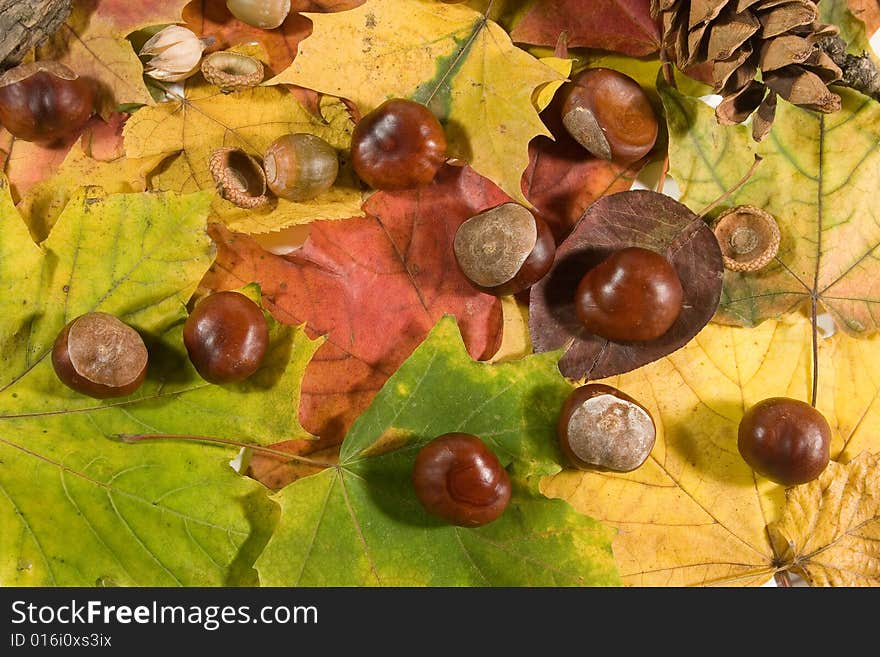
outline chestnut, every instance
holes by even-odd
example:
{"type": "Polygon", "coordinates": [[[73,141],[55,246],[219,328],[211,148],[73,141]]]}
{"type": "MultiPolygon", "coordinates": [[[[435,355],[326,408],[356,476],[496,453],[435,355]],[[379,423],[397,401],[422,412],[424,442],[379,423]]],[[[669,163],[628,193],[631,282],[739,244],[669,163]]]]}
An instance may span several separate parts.
{"type": "Polygon", "coordinates": [[[806,483],[815,479],[823,472],[830,460],[831,429],[825,417],[815,408],[803,401],[784,397],[775,397],[762,400],[748,409],[738,425],[738,449],[745,462],[756,472],[773,481],[787,486],[806,483]]]}
{"type": "Polygon", "coordinates": [[[508,474],[494,453],[477,436],[467,433],[453,432],[438,436],[421,448],[416,457],[412,472],[412,480],[417,497],[428,512],[455,525],[466,527],[476,527],[490,523],[502,515],[510,500],[511,486],[508,474]]]}
{"type": "Polygon", "coordinates": [[[615,342],[650,341],[664,335],[678,318],[682,308],[683,288],[676,270],[663,255],[640,247],[628,247],[613,252],[604,260],[586,273],[578,285],[575,295],[575,308],[580,321],[590,332],[615,342]]]}
{"type": "Polygon", "coordinates": [[[66,66],[55,61],[41,61],[16,66],[0,76],[0,123],[15,137],[23,140],[50,144],[76,134],[94,113],[95,98],[91,85],[66,66]]]}
{"type": "Polygon", "coordinates": [[[447,144],[443,128],[435,116],[425,105],[408,99],[395,98],[388,100],[362,117],[353,130],[351,145],[352,164],[356,174],[368,185],[379,190],[401,190],[420,186],[430,183],[445,160],[447,144]]]}
{"type": "Polygon", "coordinates": [[[263,29],[274,29],[281,25],[291,11],[291,0],[227,0],[226,5],[232,15],[246,24],[263,29]]]}
{"type": "Polygon", "coordinates": [[[575,389],[564,402],[557,424],[557,434],[562,451],[573,465],[581,469],[604,469],[622,472],[631,471],[641,466],[647,459],[655,443],[656,431],[653,419],[647,410],[631,397],[614,387],[602,384],[586,384],[575,389]]]}
{"type": "Polygon", "coordinates": [[[148,362],[148,354],[145,344],[137,331],[114,316],[103,312],[88,312],[70,321],[61,331],[54,342],[51,358],[54,371],[61,382],[77,392],[99,399],[126,396],[136,391],[145,379],[148,362]]]}
{"type": "Polygon", "coordinates": [[[269,339],[267,322],[261,308],[246,296],[235,291],[221,291],[209,295],[198,302],[184,324],[183,339],[190,360],[202,378],[211,383],[220,384],[242,381],[254,373],[261,365],[267,350],[269,339]]]}
{"type": "Polygon", "coordinates": [[[479,213],[462,223],[456,232],[453,243],[454,254],[460,270],[475,286],[488,293],[500,296],[518,293],[530,287],[548,273],[553,263],[556,250],[555,241],[548,224],[523,206],[510,202],[479,213]]]}
{"type": "Polygon", "coordinates": [[[605,160],[611,160],[621,164],[630,164],[644,157],[655,145],[659,130],[658,120],[646,93],[634,79],[620,72],[606,68],[588,68],[575,75],[570,82],[563,87],[562,122],[569,134],[593,155],[605,160]]]}
{"type": "Polygon", "coordinates": [[[269,188],[275,195],[288,200],[297,202],[311,199],[330,189],[337,178],[339,166],[336,152],[330,144],[316,135],[305,133],[295,133],[281,136],[269,146],[264,156],[264,168],[269,188]]]}

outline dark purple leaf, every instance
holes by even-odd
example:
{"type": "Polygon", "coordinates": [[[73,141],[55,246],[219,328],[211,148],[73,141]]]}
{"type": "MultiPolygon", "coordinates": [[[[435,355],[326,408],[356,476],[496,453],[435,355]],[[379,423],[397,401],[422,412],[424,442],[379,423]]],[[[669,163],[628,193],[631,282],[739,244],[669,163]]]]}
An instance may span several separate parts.
{"type": "Polygon", "coordinates": [[[711,320],[719,305],[723,273],[721,253],[714,235],[706,222],[685,206],[664,195],[649,191],[626,191],[602,198],[588,208],[570,235],[559,247],[555,263],[548,275],[532,288],[530,296],[530,330],[534,351],[541,352],[562,348],[566,351],[558,366],[565,376],[575,379],[598,379],[632,370],[669,354],[684,346],[711,320]],[[583,275],[615,250],[632,246],[650,249],[665,255],[675,267],[684,288],[683,309],[675,324],[661,337],[647,342],[615,343],[590,333],[581,325],[576,315],[573,296],[583,275]]]}

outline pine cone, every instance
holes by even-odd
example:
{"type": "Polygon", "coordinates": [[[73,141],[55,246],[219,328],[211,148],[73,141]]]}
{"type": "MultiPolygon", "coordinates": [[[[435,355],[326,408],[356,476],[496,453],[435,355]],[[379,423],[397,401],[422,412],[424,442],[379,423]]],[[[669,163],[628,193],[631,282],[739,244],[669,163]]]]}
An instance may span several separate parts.
{"type": "Polygon", "coordinates": [[[661,20],[664,48],[681,71],[701,64],[710,63],[715,91],[724,98],[715,111],[720,124],[731,125],[741,123],[754,113],[753,136],[758,142],[769,133],[775,114],[777,95],[797,106],[826,113],[840,109],[842,99],[828,89],[828,84],[841,78],[842,71],[817,44],[822,38],[838,34],[838,28],[817,22],[819,13],[816,2],[809,0],[651,0],[652,15],[661,20]],[[760,71],[761,80],[755,80],[760,71]]]}

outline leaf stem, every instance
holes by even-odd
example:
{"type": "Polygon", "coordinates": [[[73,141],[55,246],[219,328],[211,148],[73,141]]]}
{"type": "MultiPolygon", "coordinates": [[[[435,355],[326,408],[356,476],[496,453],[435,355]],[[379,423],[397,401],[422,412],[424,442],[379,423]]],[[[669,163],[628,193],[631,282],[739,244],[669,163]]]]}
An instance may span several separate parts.
{"type": "Polygon", "coordinates": [[[792,583],[789,574],[787,570],[781,570],[775,573],[774,578],[776,581],[778,587],[784,588],[788,588],[792,587],[792,583]]]}
{"type": "Polygon", "coordinates": [[[747,173],[733,187],[726,191],[719,197],[703,209],[698,216],[705,219],[706,215],[741,189],[749,180],[754,174],[758,166],[763,159],[760,155],[755,154],[753,164],[747,173]]]}
{"type": "Polygon", "coordinates": [[[818,383],[818,334],[817,317],[818,311],[817,306],[818,302],[817,295],[814,293],[811,298],[811,312],[812,344],[812,373],[811,396],[811,406],[815,408],[817,403],[818,383]]]}
{"type": "Polygon", "coordinates": [[[305,464],[326,468],[336,468],[337,464],[308,458],[280,450],[233,440],[206,436],[198,436],[179,434],[117,434],[117,438],[123,442],[129,444],[153,440],[183,440],[197,442],[203,442],[241,448],[248,449],[285,460],[298,461],[305,464]]]}

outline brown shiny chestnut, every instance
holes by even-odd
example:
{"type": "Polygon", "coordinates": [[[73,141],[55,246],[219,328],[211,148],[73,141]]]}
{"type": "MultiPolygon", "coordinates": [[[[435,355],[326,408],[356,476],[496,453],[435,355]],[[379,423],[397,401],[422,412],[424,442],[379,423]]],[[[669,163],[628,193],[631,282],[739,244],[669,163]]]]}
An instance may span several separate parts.
{"type": "Polygon", "coordinates": [[[494,208],[481,212],[467,220],[457,229],[453,243],[454,254],[460,270],[476,287],[488,293],[500,296],[518,293],[530,287],[546,275],[554,261],[556,249],[554,237],[547,223],[523,206],[515,203],[506,203],[494,208]]]}
{"type": "Polygon", "coordinates": [[[242,294],[232,291],[223,291],[211,294],[198,302],[184,324],[183,338],[190,360],[202,378],[211,383],[220,384],[242,381],[258,370],[265,356],[269,343],[268,327],[264,314],[258,305],[242,294]]]}
{"type": "Polygon", "coordinates": [[[307,133],[295,133],[281,136],[268,147],[264,156],[264,169],[269,188],[275,195],[290,201],[300,202],[311,199],[330,189],[338,176],[338,160],[336,152],[330,144],[318,136],[307,133]]]}
{"type": "Polygon", "coordinates": [[[89,312],[78,317],[68,323],[56,338],[51,355],[52,364],[58,378],[68,387],[80,393],[99,399],[126,396],[136,391],[144,381],[147,372],[148,354],[145,344],[137,331],[111,314],[100,312],[89,312]]]}
{"type": "Polygon", "coordinates": [[[738,429],[738,449],[742,457],[756,472],[777,483],[788,486],[806,483],[815,479],[823,472],[830,460],[831,429],[825,417],[809,404],[799,400],[782,397],[776,397],[763,400],[748,409],[741,420],[738,429]]]}
{"type": "Polygon", "coordinates": [[[633,163],[648,154],[655,145],[659,130],[657,117],[645,92],[635,80],[624,74],[609,68],[590,68],[582,71],[563,87],[562,118],[563,124],[570,135],[592,154],[599,158],[625,164],[633,163]]]}
{"type": "Polygon", "coordinates": [[[50,144],[77,134],[94,112],[95,97],[91,85],[68,67],[53,61],[41,61],[17,66],[0,76],[0,122],[15,137],[23,140],[50,144]]]}
{"type": "Polygon", "coordinates": [[[647,459],[655,443],[656,429],[652,416],[644,407],[632,398],[614,387],[602,384],[587,384],[578,387],[570,394],[563,405],[557,424],[557,434],[561,449],[573,465],[581,469],[604,469],[623,472],[631,471],[641,466],[647,459]]]}
{"type": "Polygon", "coordinates": [[[440,435],[428,443],[417,454],[412,473],[412,480],[416,494],[421,503],[430,514],[443,519],[452,524],[465,527],[476,527],[490,523],[502,515],[510,500],[511,486],[508,474],[494,453],[477,437],[471,434],[456,432],[440,435]]]}
{"type": "Polygon", "coordinates": [[[682,309],[683,288],[676,270],[664,256],[651,250],[638,247],[628,247],[611,253],[605,260],[587,272],[578,285],[575,295],[575,308],[580,321],[592,333],[615,342],[648,341],[661,337],[675,323],[682,309]]]}
{"type": "Polygon", "coordinates": [[[352,134],[351,151],[352,163],[356,174],[368,185],[379,190],[400,190],[417,187],[430,183],[445,160],[447,144],[443,128],[432,112],[425,106],[415,101],[396,97],[386,101],[363,117],[356,125],[352,134]]]}

